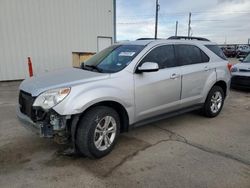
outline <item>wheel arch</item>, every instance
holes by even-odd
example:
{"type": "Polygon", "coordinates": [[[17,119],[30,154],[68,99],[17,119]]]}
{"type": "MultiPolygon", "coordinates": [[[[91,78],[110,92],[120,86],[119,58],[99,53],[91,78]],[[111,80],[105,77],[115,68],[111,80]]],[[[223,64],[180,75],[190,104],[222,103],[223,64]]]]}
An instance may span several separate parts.
{"type": "MultiPolygon", "coordinates": [[[[79,120],[86,112],[87,112],[91,109],[96,107],[99,106],[106,106],[114,109],[118,114],[120,118],[121,124],[120,128],[120,132],[127,132],[129,129],[129,116],[127,111],[123,105],[118,102],[110,100],[107,100],[103,101],[97,102],[91,105],[85,109],[82,113],[77,115],[79,120]]],[[[77,122],[75,130],[76,131],[78,126],[78,122],[77,122]]]]}
{"type": "Polygon", "coordinates": [[[206,103],[205,102],[207,98],[209,93],[214,86],[218,86],[221,87],[224,93],[225,97],[228,95],[228,86],[226,81],[222,80],[218,80],[218,81],[211,82],[211,83],[206,86],[208,87],[205,87],[205,93],[204,91],[203,96],[202,103],[206,103]]]}
{"type": "Polygon", "coordinates": [[[228,90],[226,82],[222,80],[218,81],[211,87],[216,86],[218,86],[222,88],[223,91],[225,96],[227,96],[228,92],[227,94],[227,88],[228,90]]]}

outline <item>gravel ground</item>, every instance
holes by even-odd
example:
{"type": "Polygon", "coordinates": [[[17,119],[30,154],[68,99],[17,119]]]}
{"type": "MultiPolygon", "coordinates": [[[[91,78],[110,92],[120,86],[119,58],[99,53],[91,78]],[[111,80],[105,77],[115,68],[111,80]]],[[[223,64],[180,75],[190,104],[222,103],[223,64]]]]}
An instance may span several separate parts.
{"type": "Polygon", "coordinates": [[[77,157],[66,157],[57,153],[65,147],[55,143],[51,140],[40,138],[28,131],[20,125],[15,116],[18,82],[0,83],[0,187],[89,187],[170,187],[179,188],[187,187],[236,188],[250,188],[250,92],[232,90],[225,104],[223,111],[217,118],[211,119],[203,117],[195,113],[190,113],[175,117],[132,130],[128,133],[122,134],[115,149],[110,155],[98,160],[93,160],[77,157]]]}

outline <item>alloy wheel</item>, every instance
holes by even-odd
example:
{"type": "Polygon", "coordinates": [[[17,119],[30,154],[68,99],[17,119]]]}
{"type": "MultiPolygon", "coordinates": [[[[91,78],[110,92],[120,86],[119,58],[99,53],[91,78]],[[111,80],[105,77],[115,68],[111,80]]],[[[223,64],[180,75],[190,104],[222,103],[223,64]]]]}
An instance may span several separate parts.
{"type": "Polygon", "coordinates": [[[221,92],[217,91],[212,95],[211,99],[211,103],[210,108],[212,112],[213,113],[217,113],[220,109],[222,106],[222,98],[223,100],[221,92]]]}
{"type": "Polygon", "coordinates": [[[115,139],[117,126],[115,119],[111,116],[105,116],[99,121],[96,127],[94,134],[94,143],[97,149],[101,151],[103,151],[107,149],[111,146],[115,139]]]}

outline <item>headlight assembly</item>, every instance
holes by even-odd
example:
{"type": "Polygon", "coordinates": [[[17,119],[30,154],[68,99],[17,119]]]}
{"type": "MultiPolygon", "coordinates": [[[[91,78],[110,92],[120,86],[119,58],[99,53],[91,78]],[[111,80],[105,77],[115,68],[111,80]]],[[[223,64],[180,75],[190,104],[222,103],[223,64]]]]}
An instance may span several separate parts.
{"type": "Polygon", "coordinates": [[[38,96],[35,101],[33,105],[34,106],[38,107],[42,107],[45,110],[49,109],[53,107],[62,101],[70,92],[70,88],[57,88],[59,89],[54,89],[46,91],[38,96]]]}
{"type": "Polygon", "coordinates": [[[238,70],[238,68],[236,67],[232,67],[231,70],[231,72],[237,72],[238,70]]]}

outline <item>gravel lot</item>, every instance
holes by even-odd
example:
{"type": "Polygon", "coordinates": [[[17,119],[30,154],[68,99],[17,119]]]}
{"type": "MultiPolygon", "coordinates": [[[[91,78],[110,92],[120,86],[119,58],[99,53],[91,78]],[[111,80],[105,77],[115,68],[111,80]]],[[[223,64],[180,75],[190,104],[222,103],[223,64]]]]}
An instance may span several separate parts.
{"type": "Polygon", "coordinates": [[[109,155],[99,160],[92,160],[84,158],[63,156],[57,153],[65,146],[55,144],[52,140],[42,139],[21,127],[15,116],[18,82],[0,83],[0,187],[94,187],[192,187],[201,187],[222,188],[229,187],[250,188],[250,93],[245,91],[231,91],[230,95],[225,104],[223,111],[217,118],[209,119],[194,113],[190,113],[155,123],[135,129],[128,133],[122,134],[113,152],[109,155]]]}

